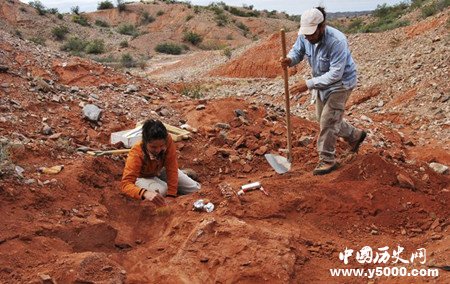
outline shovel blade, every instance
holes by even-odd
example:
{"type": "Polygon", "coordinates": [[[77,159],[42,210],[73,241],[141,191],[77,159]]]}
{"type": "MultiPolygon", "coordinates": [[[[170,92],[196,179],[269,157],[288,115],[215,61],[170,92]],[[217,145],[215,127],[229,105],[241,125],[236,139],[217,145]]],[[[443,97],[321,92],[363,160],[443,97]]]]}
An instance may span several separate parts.
{"type": "Polygon", "coordinates": [[[291,170],[291,162],[286,158],[278,155],[266,154],[265,153],[265,157],[268,162],[275,171],[279,174],[283,174],[291,170]]]}

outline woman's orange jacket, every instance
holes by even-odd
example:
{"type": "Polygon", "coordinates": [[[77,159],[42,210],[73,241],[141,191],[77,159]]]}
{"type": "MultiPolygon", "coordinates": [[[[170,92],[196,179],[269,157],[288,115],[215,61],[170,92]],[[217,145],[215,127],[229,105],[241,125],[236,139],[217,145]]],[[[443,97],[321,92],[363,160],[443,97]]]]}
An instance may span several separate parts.
{"type": "Polygon", "coordinates": [[[159,176],[163,167],[166,169],[168,190],[167,195],[173,196],[177,196],[178,180],[178,166],[175,143],[173,141],[170,135],[167,135],[166,150],[162,160],[156,159],[151,159],[150,157],[144,158],[144,153],[142,149],[142,141],[134,145],[131,149],[128,155],[123,173],[121,184],[121,190],[126,194],[137,199],[143,199],[143,196],[146,190],[138,188],[135,184],[137,178],[151,178],[159,176]]]}

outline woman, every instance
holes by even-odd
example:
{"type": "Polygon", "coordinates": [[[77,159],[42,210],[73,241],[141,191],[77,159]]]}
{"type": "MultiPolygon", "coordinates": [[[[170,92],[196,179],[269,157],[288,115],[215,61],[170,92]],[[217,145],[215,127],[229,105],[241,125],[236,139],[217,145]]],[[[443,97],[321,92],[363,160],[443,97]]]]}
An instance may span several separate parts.
{"type": "Polygon", "coordinates": [[[164,206],[166,203],[163,197],[168,196],[175,197],[179,194],[185,194],[192,193],[200,189],[200,184],[193,180],[184,173],[178,169],[175,144],[161,121],[150,119],[144,122],[142,130],[142,141],[134,145],[130,151],[125,166],[121,183],[121,187],[122,191],[133,198],[152,201],[156,206],[164,206]]]}

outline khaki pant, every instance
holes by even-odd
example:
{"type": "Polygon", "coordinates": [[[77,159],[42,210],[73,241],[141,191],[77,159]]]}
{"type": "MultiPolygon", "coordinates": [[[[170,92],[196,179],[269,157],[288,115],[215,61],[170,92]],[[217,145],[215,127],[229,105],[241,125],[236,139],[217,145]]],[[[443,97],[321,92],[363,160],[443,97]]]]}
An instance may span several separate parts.
{"type": "Polygon", "coordinates": [[[345,107],[345,105],[351,93],[351,90],[347,90],[342,88],[330,94],[327,100],[323,102],[318,94],[316,96],[316,111],[317,119],[320,124],[320,131],[317,143],[317,149],[319,153],[319,160],[327,162],[335,162],[335,146],[338,137],[341,137],[349,143],[354,143],[359,139],[362,132],[348,123],[343,119],[345,107]]]}
{"type": "MultiPolygon", "coordinates": [[[[166,175],[164,170],[163,172],[159,177],[149,178],[138,178],[135,183],[137,187],[157,192],[163,196],[166,196],[168,188],[166,181],[166,175]]],[[[178,172],[178,194],[182,195],[192,193],[197,191],[201,188],[200,184],[192,179],[179,169],[178,172]]]]}

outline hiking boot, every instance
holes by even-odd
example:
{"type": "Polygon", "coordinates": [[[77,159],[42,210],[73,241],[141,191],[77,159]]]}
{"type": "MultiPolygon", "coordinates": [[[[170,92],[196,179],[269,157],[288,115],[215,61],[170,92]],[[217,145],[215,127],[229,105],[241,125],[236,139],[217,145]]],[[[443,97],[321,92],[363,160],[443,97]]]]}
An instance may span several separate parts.
{"type": "Polygon", "coordinates": [[[361,133],[360,138],[355,142],[350,144],[352,152],[357,153],[359,149],[360,146],[365,139],[367,135],[367,133],[363,130],[361,133]]]}
{"type": "Polygon", "coordinates": [[[320,161],[316,168],[314,169],[313,174],[314,175],[324,175],[329,173],[338,168],[339,164],[336,162],[330,162],[320,161]]]}

